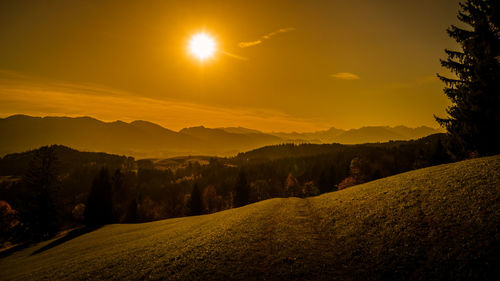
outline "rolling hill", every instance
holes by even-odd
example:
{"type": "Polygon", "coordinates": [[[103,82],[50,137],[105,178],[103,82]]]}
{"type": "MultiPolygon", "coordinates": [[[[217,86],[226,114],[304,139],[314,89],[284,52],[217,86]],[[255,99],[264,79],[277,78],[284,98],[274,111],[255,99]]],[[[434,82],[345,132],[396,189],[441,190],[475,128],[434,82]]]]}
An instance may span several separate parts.
{"type": "Polygon", "coordinates": [[[184,128],[178,132],[167,129],[157,124],[145,121],[135,121],[128,123],[120,121],[110,122],[105,122],[89,117],[34,117],[23,115],[16,115],[5,118],[0,118],[0,156],[34,149],[44,145],[59,144],[86,151],[106,152],[115,154],[128,155],[138,158],[162,158],[175,156],[196,155],[209,155],[228,156],[265,146],[286,143],[338,143],[349,144],[417,139],[438,132],[437,130],[427,127],[410,128],[402,126],[394,127],[364,127],[347,131],[333,128],[327,130],[308,133],[265,133],[260,131],[239,127],[215,128],[196,127],[184,128]]]}
{"type": "Polygon", "coordinates": [[[496,280],[500,271],[500,155],[416,170],[315,197],[303,199],[295,198],[273,199],[209,215],[171,219],[144,224],[108,225],[89,233],[72,238],[48,241],[19,251],[0,259],[1,280],[51,279],[58,280],[110,279],[197,280],[286,280],[295,279],[318,280],[496,280]]]}
{"type": "MultiPolygon", "coordinates": [[[[73,169],[92,166],[97,167],[107,167],[111,169],[115,169],[125,167],[134,166],[136,161],[131,157],[121,156],[103,153],[91,152],[81,152],[71,148],[59,145],[55,145],[51,147],[57,160],[57,168],[61,174],[67,173],[73,169]]],[[[25,175],[30,165],[31,160],[35,157],[37,150],[31,150],[26,152],[10,154],[0,158],[0,176],[12,176],[19,177],[25,175]]]]}

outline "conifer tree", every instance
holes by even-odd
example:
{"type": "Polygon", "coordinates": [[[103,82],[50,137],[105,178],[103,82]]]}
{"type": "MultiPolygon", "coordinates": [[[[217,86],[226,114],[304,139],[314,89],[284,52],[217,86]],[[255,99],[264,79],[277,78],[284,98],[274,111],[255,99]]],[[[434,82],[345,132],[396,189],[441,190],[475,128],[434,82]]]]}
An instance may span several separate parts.
{"type": "Polygon", "coordinates": [[[201,192],[199,188],[197,183],[195,183],[193,189],[191,193],[191,206],[190,204],[191,210],[191,215],[199,215],[203,213],[203,205],[201,196],[201,192]]]}
{"type": "Polygon", "coordinates": [[[454,73],[456,77],[451,78],[437,75],[446,84],[444,91],[453,104],[447,109],[448,117],[435,119],[446,128],[450,137],[449,149],[456,158],[466,157],[472,153],[480,155],[490,155],[500,153],[500,21],[500,0],[466,0],[465,3],[460,3],[461,8],[458,14],[458,19],[469,27],[463,28],[452,25],[447,31],[449,35],[459,43],[461,50],[457,51],[446,49],[447,59],[441,61],[442,66],[454,73]]]}
{"type": "Polygon", "coordinates": [[[56,234],[58,230],[57,215],[53,197],[58,185],[58,161],[55,150],[57,146],[44,146],[37,150],[34,155],[29,164],[29,169],[23,178],[26,188],[24,192],[25,203],[21,211],[22,219],[26,225],[30,237],[28,239],[38,240],[47,238],[56,234]]]}
{"type": "Polygon", "coordinates": [[[249,203],[250,193],[250,189],[247,181],[245,171],[241,170],[238,176],[235,187],[234,194],[234,207],[238,207],[243,206],[249,203]]]}
{"type": "Polygon", "coordinates": [[[113,212],[112,187],[108,170],[106,168],[102,168],[99,173],[94,179],[88,198],[84,216],[85,224],[88,226],[95,226],[107,224],[113,222],[113,212]]]}

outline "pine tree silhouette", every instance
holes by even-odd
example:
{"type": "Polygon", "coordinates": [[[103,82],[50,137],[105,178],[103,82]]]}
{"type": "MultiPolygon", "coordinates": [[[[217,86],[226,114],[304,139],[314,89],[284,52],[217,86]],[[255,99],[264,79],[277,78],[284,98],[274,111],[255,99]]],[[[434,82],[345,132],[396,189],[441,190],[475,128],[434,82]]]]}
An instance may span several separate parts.
{"type": "Polygon", "coordinates": [[[134,197],[129,203],[126,216],[126,222],[133,223],[138,222],[138,212],[137,207],[138,203],[136,198],[134,197]]]}
{"type": "Polygon", "coordinates": [[[113,222],[113,216],[112,212],[113,208],[112,203],[112,187],[108,170],[106,168],[102,168],[98,174],[94,179],[88,198],[84,216],[84,220],[86,225],[91,226],[95,226],[107,224],[113,222]]]}
{"type": "Polygon", "coordinates": [[[23,179],[27,189],[24,193],[25,199],[25,204],[21,211],[22,219],[25,223],[29,233],[29,239],[36,240],[44,239],[53,236],[58,230],[57,215],[53,198],[53,195],[57,188],[58,182],[57,169],[58,171],[58,162],[55,150],[56,146],[45,146],[38,149],[29,164],[29,168],[23,179]]]}
{"type": "Polygon", "coordinates": [[[193,187],[193,189],[191,193],[191,215],[199,215],[203,213],[203,205],[201,196],[201,192],[199,188],[197,183],[195,183],[193,187]]]}
{"type": "Polygon", "coordinates": [[[250,192],[245,172],[241,170],[238,176],[236,183],[234,193],[235,191],[234,198],[233,206],[238,207],[243,206],[249,203],[250,193],[250,192]]]}
{"type": "Polygon", "coordinates": [[[471,28],[463,29],[453,25],[447,30],[448,34],[460,44],[462,50],[456,51],[446,49],[447,59],[441,61],[441,65],[456,74],[456,78],[450,78],[439,75],[438,76],[446,85],[444,92],[452,102],[452,106],[447,109],[448,118],[435,118],[446,129],[451,137],[449,147],[456,158],[463,158],[473,153],[483,155],[500,154],[500,17],[500,5],[498,0],[468,0],[460,4],[461,9],[457,18],[471,28]]]}

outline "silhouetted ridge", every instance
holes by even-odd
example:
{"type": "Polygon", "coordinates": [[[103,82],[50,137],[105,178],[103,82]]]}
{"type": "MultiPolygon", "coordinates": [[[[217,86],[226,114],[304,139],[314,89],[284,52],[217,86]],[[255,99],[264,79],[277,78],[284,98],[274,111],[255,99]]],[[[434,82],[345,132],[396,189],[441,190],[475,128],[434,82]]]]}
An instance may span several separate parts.
{"type": "Polygon", "coordinates": [[[413,129],[402,126],[394,127],[366,127],[347,131],[334,128],[322,131],[305,133],[267,133],[241,127],[215,128],[208,128],[201,126],[185,128],[177,132],[165,128],[155,123],[140,120],[128,123],[123,121],[105,122],[89,117],[33,117],[25,115],[15,115],[0,120],[0,134],[5,137],[0,138],[0,155],[34,149],[45,145],[60,144],[87,151],[104,151],[116,154],[123,154],[143,158],[160,158],[187,155],[207,155],[228,156],[265,146],[286,143],[343,143],[347,144],[375,142],[383,142],[391,140],[400,140],[417,139],[437,131],[427,127],[421,127],[413,129]]]}

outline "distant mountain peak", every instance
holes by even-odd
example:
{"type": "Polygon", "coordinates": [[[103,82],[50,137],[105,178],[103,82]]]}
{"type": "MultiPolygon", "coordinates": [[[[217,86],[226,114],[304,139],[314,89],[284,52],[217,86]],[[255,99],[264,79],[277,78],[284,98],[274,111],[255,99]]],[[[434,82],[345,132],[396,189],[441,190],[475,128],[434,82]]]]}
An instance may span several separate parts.
{"type": "Polygon", "coordinates": [[[350,144],[372,142],[385,142],[391,140],[402,140],[417,139],[440,131],[424,126],[413,128],[402,126],[370,126],[347,130],[338,129],[334,127],[321,131],[301,133],[267,133],[239,126],[234,127],[208,128],[201,126],[188,127],[176,132],[149,121],[137,120],[129,123],[118,120],[113,122],[105,122],[88,116],[76,117],[60,117],[54,116],[38,117],[19,114],[0,119],[0,134],[9,137],[0,138],[0,155],[34,149],[44,145],[60,144],[88,151],[102,151],[118,154],[125,154],[137,157],[155,157],[176,156],[194,154],[217,155],[227,156],[265,146],[286,143],[339,143],[350,144]]]}

